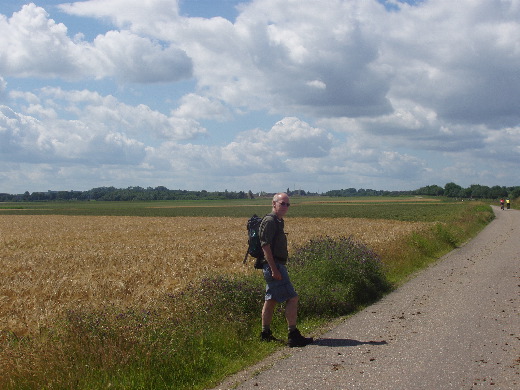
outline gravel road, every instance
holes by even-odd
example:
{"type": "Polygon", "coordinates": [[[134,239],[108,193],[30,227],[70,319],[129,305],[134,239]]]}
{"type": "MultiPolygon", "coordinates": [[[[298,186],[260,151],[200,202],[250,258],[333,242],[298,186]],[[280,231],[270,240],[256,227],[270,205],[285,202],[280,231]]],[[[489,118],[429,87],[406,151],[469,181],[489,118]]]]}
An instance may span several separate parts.
{"type": "Polygon", "coordinates": [[[305,348],[286,348],[257,365],[226,380],[216,389],[321,389],[378,389],[520,389],[520,211],[495,208],[496,219],[473,240],[452,252],[377,303],[349,318],[305,348]]]}

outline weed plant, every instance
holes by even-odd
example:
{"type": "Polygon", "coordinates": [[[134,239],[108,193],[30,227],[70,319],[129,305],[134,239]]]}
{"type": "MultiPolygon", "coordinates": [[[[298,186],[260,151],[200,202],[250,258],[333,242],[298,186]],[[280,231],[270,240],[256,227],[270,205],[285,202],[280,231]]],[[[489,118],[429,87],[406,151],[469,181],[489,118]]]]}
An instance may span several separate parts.
{"type": "Polygon", "coordinates": [[[350,313],[357,308],[372,302],[379,298],[390,289],[390,285],[386,279],[382,262],[377,254],[361,243],[349,237],[334,239],[326,237],[311,240],[309,244],[299,249],[291,259],[290,266],[291,278],[298,289],[300,297],[300,313],[305,316],[314,317],[318,316],[337,317],[350,313]]]}

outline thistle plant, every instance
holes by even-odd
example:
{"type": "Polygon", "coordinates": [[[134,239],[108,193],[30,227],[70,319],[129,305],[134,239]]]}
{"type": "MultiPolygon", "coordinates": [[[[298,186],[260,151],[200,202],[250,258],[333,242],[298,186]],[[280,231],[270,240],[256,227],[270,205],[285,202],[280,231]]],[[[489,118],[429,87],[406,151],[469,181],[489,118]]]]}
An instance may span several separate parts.
{"type": "Polygon", "coordinates": [[[390,289],[390,285],[385,276],[383,265],[378,255],[366,246],[350,237],[334,238],[323,237],[312,240],[306,245],[297,250],[289,262],[291,278],[300,295],[300,314],[307,316],[339,316],[347,314],[359,307],[374,301],[390,289]]]}

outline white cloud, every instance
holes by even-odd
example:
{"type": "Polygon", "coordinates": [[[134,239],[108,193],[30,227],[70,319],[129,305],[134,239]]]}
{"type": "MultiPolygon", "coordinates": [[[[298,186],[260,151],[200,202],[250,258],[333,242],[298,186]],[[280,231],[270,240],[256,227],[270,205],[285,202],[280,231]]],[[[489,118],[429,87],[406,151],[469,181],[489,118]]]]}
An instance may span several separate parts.
{"type": "Polygon", "coordinates": [[[333,138],[332,134],[323,129],[311,127],[308,123],[302,121],[294,117],[287,117],[276,123],[266,135],[267,144],[274,148],[281,155],[288,158],[322,157],[327,156],[331,148],[333,142],[333,138]]]}
{"type": "Polygon", "coordinates": [[[0,102],[4,100],[5,98],[5,92],[7,87],[7,83],[6,82],[2,76],[0,76],[0,102]]]}
{"type": "Polygon", "coordinates": [[[306,83],[306,84],[312,87],[323,90],[327,88],[327,85],[323,82],[320,80],[313,80],[306,83]]]}
{"type": "Polygon", "coordinates": [[[151,83],[156,82],[169,82],[190,78],[192,64],[183,51],[172,46],[165,48],[147,38],[143,38],[126,31],[119,32],[110,31],[103,35],[99,35],[95,40],[91,49],[98,60],[95,67],[91,71],[97,78],[113,76],[118,79],[127,82],[151,83]]]}
{"type": "Polygon", "coordinates": [[[385,113],[391,109],[385,97],[389,87],[387,76],[371,69],[378,56],[377,43],[359,21],[359,13],[372,12],[384,16],[385,12],[382,6],[371,2],[350,2],[330,1],[325,4],[311,1],[271,1],[256,1],[244,6],[235,24],[197,21],[196,35],[190,36],[188,30],[184,36],[184,48],[195,64],[195,72],[200,86],[209,90],[211,94],[231,104],[249,107],[264,107],[274,112],[297,110],[309,112],[319,115],[350,116],[385,113]],[[222,40],[216,42],[218,35],[222,40]]]}
{"type": "Polygon", "coordinates": [[[131,29],[139,33],[146,33],[146,31],[156,31],[162,28],[163,25],[170,25],[178,20],[178,0],[144,0],[140,1],[118,0],[91,0],[89,1],[79,1],[71,3],[59,4],[59,8],[64,12],[74,15],[86,17],[92,17],[109,20],[116,26],[121,29],[131,29]]]}
{"type": "Polygon", "coordinates": [[[516,37],[520,36],[520,8],[517,0],[496,2],[464,0],[458,1],[439,0],[422,3],[420,7],[405,7],[402,12],[394,14],[382,24],[382,54],[377,66],[384,67],[396,76],[389,95],[412,100],[436,111],[439,117],[453,122],[474,124],[483,123],[491,125],[517,123],[520,115],[514,102],[520,98],[520,79],[517,70],[520,65],[520,45],[516,37]]]}
{"type": "Polygon", "coordinates": [[[162,140],[173,140],[177,141],[191,139],[206,133],[206,129],[202,128],[199,123],[192,119],[175,116],[168,116],[143,104],[132,106],[121,102],[111,95],[103,96],[95,92],[85,90],[79,91],[66,91],[60,88],[44,88],[41,93],[46,100],[46,104],[57,109],[61,109],[70,114],[76,116],[78,120],[94,129],[106,129],[135,136],[147,137],[162,140]]]}
{"type": "Polygon", "coordinates": [[[98,78],[113,77],[124,82],[171,82],[191,77],[192,64],[185,52],[171,44],[164,46],[146,37],[141,37],[128,31],[111,31],[98,35],[92,43],[69,39],[67,27],[63,24],[55,22],[44,9],[31,3],[25,6],[8,19],[4,16],[0,16],[0,72],[5,75],[20,77],[62,78],[69,80],[79,80],[83,78],[98,78]]]}
{"type": "Polygon", "coordinates": [[[333,139],[331,134],[319,128],[313,128],[306,123],[296,118],[285,118],[267,131],[257,129],[244,132],[238,135],[235,140],[223,146],[209,146],[189,144],[184,145],[172,142],[164,142],[154,153],[151,164],[163,166],[165,161],[174,170],[187,171],[192,173],[203,171],[219,176],[224,175],[232,175],[245,176],[258,173],[281,172],[289,172],[288,165],[291,161],[299,161],[311,158],[326,157],[331,147],[333,139]]]}
{"type": "MultiPolygon", "coordinates": [[[[488,132],[486,139],[484,141],[485,145],[481,152],[481,157],[489,161],[489,163],[494,163],[498,170],[500,170],[500,164],[504,162],[511,164],[517,164],[520,160],[520,126],[517,127],[505,128],[499,131],[488,132]]],[[[507,169],[503,169],[503,173],[507,175],[507,169]]]]}
{"type": "Polygon", "coordinates": [[[61,74],[65,76],[74,74],[76,68],[74,46],[67,36],[67,27],[61,23],[56,23],[50,19],[44,9],[32,4],[24,5],[21,11],[14,13],[12,17],[8,19],[4,16],[0,16],[0,50],[3,54],[0,58],[0,71],[5,75],[17,75],[23,77],[36,76],[56,77],[61,74]]]}
{"type": "Polygon", "coordinates": [[[134,165],[138,166],[143,163],[151,145],[169,140],[181,141],[194,138],[206,132],[195,120],[173,116],[169,117],[144,105],[130,106],[120,102],[112,96],[102,96],[96,92],[86,91],[66,91],[60,88],[44,88],[38,94],[30,93],[12,93],[12,97],[22,101],[21,108],[26,112],[20,113],[6,106],[0,106],[0,159],[7,161],[29,162],[37,164],[45,163],[134,165]],[[64,116],[71,116],[71,119],[60,119],[64,116]]]}
{"type": "Polygon", "coordinates": [[[5,106],[0,106],[0,144],[2,161],[14,161],[38,164],[43,163],[90,163],[109,162],[125,164],[130,163],[134,164],[144,157],[143,145],[135,140],[132,140],[117,132],[109,132],[104,134],[94,131],[86,124],[79,121],[66,121],[60,120],[42,121],[30,116],[17,113],[5,106]]]}
{"type": "Polygon", "coordinates": [[[185,118],[189,118],[197,120],[202,119],[211,119],[219,121],[224,121],[232,118],[230,110],[219,101],[213,100],[207,97],[192,93],[190,93],[182,97],[180,106],[172,112],[176,117],[185,118]]]}

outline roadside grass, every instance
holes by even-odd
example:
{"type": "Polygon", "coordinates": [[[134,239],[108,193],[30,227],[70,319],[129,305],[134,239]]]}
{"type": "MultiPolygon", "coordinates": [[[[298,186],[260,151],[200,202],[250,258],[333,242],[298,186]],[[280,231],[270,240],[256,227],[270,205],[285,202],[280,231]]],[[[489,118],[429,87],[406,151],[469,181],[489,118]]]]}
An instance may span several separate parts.
{"type": "MultiPolygon", "coordinates": [[[[225,377],[257,362],[283,346],[276,343],[262,343],[257,339],[260,330],[259,319],[263,294],[263,281],[257,274],[243,275],[204,275],[182,288],[144,306],[125,307],[106,303],[103,307],[70,309],[59,322],[39,330],[39,334],[20,337],[9,331],[0,332],[0,388],[5,389],[204,389],[215,385],[225,377]]],[[[443,215],[429,229],[410,233],[401,240],[387,245],[381,253],[376,253],[362,243],[349,237],[318,237],[304,244],[293,253],[289,264],[291,277],[300,294],[300,327],[303,333],[319,332],[319,327],[328,321],[354,312],[376,300],[416,272],[475,235],[494,217],[490,207],[476,203],[470,206],[443,215]]],[[[276,314],[273,326],[275,334],[280,336],[286,333],[282,305],[276,314]]],[[[430,218],[428,209],[421,218],[430,218]]]]}
{"type": "Polygon", "coordinates": [[[411,275],[427,266],[473,237],[495,218],[490,206],[479,203],[466,209],[450,222],[437,222],[429,230],[411,233],[403,242],[394,242],[389,244],[382,255],[386,268],[386,274],[390,283],[396,286],[406,282],[411,275]]]}

